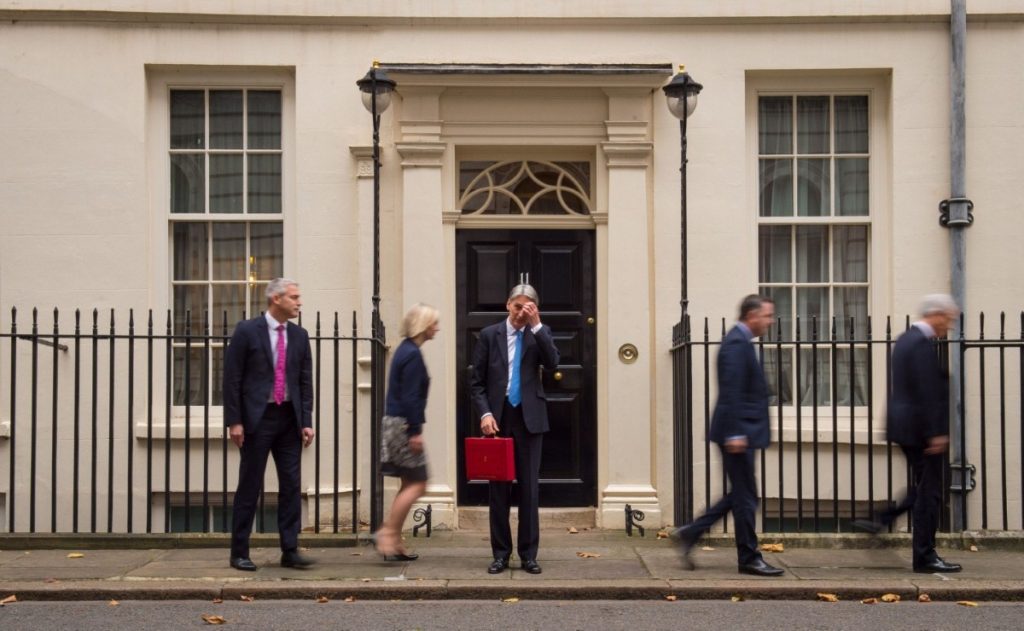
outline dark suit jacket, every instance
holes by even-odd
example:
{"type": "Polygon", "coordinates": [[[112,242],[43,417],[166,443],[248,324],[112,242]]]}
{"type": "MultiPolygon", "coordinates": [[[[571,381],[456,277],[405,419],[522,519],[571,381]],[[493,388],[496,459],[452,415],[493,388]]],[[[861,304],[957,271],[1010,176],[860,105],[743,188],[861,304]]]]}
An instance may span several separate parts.
{"type": "MultiPolygon", "coordinates": [[[[485,328],[481,331],[474,350],[470,380],[470,390],[473,403],[479,419],[490,412],[500,426],[509,376],[506,319],[499,323],[485,328]]],[[[546,395],[544,391],[541,376],[541,366],[550,370],[556,369],[559,362],[559,354],[551,336],[550,328],[543,324],[535,335],[527,324],[523,338],[523,355],[520,368],[523,419],[526,427],[531,433],[540,433],[549,431],[546,395]]]]}
{"type": "Polygon", "coordinates": [[[732,437],[743,436],[747,438],[749,448],[758,449],[767,447],[770,443],[768,387],[753,344],[747,338],[744,331],[738,326],[734,326],[723,339],[717,361],[719,391],[710,429],[709,439],[721,445],[732,437]]]}
{"type": "Polygon", "coordinates": [[[925,446],[929,438],[949,434],[948,376],[941,366],[934,345],[916,325],[901,335],[894,346],[891,361],[892,387],[887,414],[887,431],[889,440],[902,446],[915,447],[925,446]]]}
{"type": "MultiPolygon", "coordinates": [[[[262,417],[272,393],[274,382],[274,364],[267,323],[264,315],[238,323],[225,354],[224,379],[223,389],[225,424],[229,425],[242,422],[246,433],[254,432],[262,417]]],[[[290,322],[286,326],[287,343],[285,376],[290,399],[301,427],[305,428],[312,427],[312,407],[313,399],[311,350],[307,330],[290,322]]]]}
{"type": "Polygon", "coordinates": [[[397,348],[392,357],[385,403],[385,415],[405,418],[408,425],[408,436],[419,435],[422,431],[422,425],[425,421],[425,409],[430,384],[430,380],[420,348],[409,338],[405,338],[397,348]]]}

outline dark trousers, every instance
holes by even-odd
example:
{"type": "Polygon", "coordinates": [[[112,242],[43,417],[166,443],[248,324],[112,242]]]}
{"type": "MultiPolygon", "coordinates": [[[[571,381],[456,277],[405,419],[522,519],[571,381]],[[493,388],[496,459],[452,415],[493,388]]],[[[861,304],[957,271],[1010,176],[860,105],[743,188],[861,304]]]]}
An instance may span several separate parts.
{"type": "Polygon", "coordinates": [[[268,457],[272,452],[278,475],[278,525],[281,549],[286,552],[297,549],[300,526],[301,501],[300,480],[301,434],[295,415],[293,406],[289,403],[280,406],[270,403],[267,407],[255,432],[245,434],[241,455],[238,486],[234,496],[233,507],[231,557],[249,557],[249,539],[263,482],[268,457]]]}
{"type": "Polygon", "coordinates": [[[755,519],[758,500],[754,461],[754,451],[750,449],[738,454],[728,452],[721,447],[724,468],[731,488],[728,493],[701,516],[683,529],[683,535],[689,542],[695,542],[718,521],[731,511],[734,519],[735,537],[739,564],[743,565],[752,563],[761,558],[758,548],[758,542],[755,530],[755,519]]]}
{"type": "Polygon", "coordinates": [[[912,510],[913,524],[912,545],[914,566],[926,565],[937,558],[935,550],[935,537],[941,510],[943,469],[945,453],[926,455],[922,447],[901,446],[912,473],[912,481],[903,500],[897,504],[880,513],[878,521],[886,527],[908,510],[912,510]]]}
{"type": "MultiPolygon", "coordinates": [[[[521,560],[536,560],[539,543],[539,476],[541,460],[543,434],[530,433],[523,422],[522,407],[513,407],[505,400],[499,436],[513,438],[516,473],[516,484],[519,494],[518,555],[521,560]]],[[[491,481],[489,485],[489,507],[490,537],[493,557],[506,559],[511,556],[513,545],[509,520],[513,489],[513,483],[491,481]]]]}

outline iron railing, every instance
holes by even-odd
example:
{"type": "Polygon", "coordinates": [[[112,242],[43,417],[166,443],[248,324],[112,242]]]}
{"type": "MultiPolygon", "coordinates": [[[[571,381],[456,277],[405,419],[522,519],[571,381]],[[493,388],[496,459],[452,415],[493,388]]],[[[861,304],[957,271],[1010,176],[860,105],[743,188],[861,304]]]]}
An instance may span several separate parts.
{"type": "MultiPolygon", "coordinates": [[[[223,313],[216,325],[203,313],[200,331],[191,330],[192,313],[182,320],[148,311],[139,322],[131,310],[125,314],[75,311],[69,320],[55,308],[51,322],[43,323],[37,309],[23,325],[18,309],[11,309],[9,325],[0,332],[0,464],[0,528],[9,532],[135,533],[228,531],[230,500],[237,482],[238,450],[229,442],[221,413],[219,385],[223,353],[234,326],[223,313]]],[[[381,494],[376,425],[383,403],[383,366],[387,351],[382,337],[360,335],[355,312],[346,328],[337,312],[324,316],[317,312],[309,329],[313,358],[314,402],[313,420],[317,438],[303,459],[303,477],[313,532],[358,530],[368,512],[372,528],[380,522],[373,512],[381,498],[361,498],[361,483],[381,494]]],[[[270,470],[261,498],[256,527],[261,532],[276,526],[266,515],[273,510],[276,478],[270,470]]]]}
{"type": "MultiPolygon", "coordinates": [[[[871,318],[862,325],[851,320],[795,323],[793,339],[783,339],[781,321],[757,344],[771,392],[772,446],[759,452],[757,465],[760,473],[760,518],[764,531],[846,532],[855,518],[873,519],[882,504],[898,499],[911,477],[900,451],[885,439],[885,404],[890,389],[891,350],[899,333],[911,324],[909,318],[903,318],[897,331],[892,317],[885,319],[882,338],[874,338],[871,318]]],[[[984,313],[972,322],[962,316],[960,332],[970,323],[977,332],[936,343],[941,360],[946,366],[951,353],[960,353],[961,408],[950,413],[959,417],[960,435],[945,472],[943,530],[952,531],[950,511],[958,502],[965,529],[1024,529],[1024,312],[1016,338],[1008,330],[1006,314],[1000,314],[997,335],[986,334],[984,313]]],[[[717,453],[706,440],[715,398],[715,356],[726,331],[725,319],[712,337],[710,320],[704,319],[701,332],[694,335],[689,319],[674,326],[672,348],[675,524],[687,524],[727,486],[717,453]]]]}

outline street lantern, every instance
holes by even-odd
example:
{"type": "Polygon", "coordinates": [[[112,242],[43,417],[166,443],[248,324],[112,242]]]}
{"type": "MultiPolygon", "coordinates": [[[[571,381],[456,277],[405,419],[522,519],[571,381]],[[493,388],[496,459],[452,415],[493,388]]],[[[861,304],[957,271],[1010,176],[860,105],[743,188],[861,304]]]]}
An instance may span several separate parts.
{"type": "MultiPolygon", "coordinates": [[[[385,333],[380,313],[380,145],[379,133],[381,114],[389,107],[396,82],[390,78],[375,60],[370,69],[364,77],[356,82],[361,93],[363,105],[372,114],[373,137],[372,157],[373,161],[373,282],[371,328],[371,370],[373,377],[371,381],[371,423],[370,528],[374,531],[380,526],[383,514],[382,479],[380,461],[380,424],[383,413],[384,348],[385,333]]],[[[353,534],[358,530],[358,517],[353,515],[353,534]]]]}

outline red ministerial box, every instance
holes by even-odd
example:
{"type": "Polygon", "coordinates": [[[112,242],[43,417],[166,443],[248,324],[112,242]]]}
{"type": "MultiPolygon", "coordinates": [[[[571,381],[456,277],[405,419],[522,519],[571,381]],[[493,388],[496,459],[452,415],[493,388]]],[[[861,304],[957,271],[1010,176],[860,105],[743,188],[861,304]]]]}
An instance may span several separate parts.
{"type": "Polygon", "coordinates": [[[497,438],[471,437],[465,439],[466,473],[468,480],[504,481],[511,481],[515,479],[514,447],[512,438],[497,438]]]}

